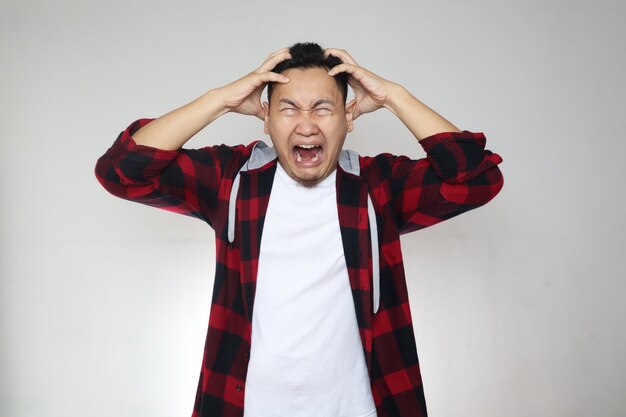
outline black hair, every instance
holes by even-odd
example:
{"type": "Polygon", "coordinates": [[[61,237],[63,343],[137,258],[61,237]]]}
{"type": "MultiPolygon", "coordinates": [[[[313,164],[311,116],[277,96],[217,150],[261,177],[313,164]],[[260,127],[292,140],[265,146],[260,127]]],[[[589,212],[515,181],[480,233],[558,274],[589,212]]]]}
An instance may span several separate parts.
{"type": "MultiPolygon", "coordinates": [[[[332,55],[324,56],[324,51],[321,46],[316,43],[297,43],[288,48],[292,58],[283,61],[276,65],[272,71],[277,73],[281,73],[292,68],[324,68],[328,70],[343,63],[341,59],[332,55]]],[[[333,76],[342,94],[345,104],[347,97],[348,73],[340,73],[333,76]]],[[[270,100],[274,83],[269,82],[267,93],[268,103],[270,100]]]]}

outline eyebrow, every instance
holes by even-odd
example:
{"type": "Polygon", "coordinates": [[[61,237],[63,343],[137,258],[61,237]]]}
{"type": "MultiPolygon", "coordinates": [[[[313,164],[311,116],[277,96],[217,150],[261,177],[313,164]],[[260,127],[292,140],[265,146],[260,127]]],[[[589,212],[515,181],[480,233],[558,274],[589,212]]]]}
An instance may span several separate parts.
{"type": "MultiPolygon", "coordinates": [[[[335,103],[330,99],[326,98],[317,99],[311,107],[311,108],[315,108],[323,104],[329,104],[335,107],[335,103]]],[[[298,109],[302,108],[292,100],[290,99],[285,98],[281,98],[278,103],[290,105],[298,109]]]]}

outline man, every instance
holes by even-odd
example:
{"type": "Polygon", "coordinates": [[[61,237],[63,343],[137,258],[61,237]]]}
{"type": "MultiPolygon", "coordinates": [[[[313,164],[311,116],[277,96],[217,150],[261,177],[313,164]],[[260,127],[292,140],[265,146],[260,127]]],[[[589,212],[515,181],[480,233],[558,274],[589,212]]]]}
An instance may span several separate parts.
{"type": "Polygon", "coordinates": [[[424,228],[489,202],[503,187],[498,155],[485,150],[485,135],[460,130],[396,84],[384,79],[359,66],[345,50],[320,48],[317,44],[298,44],[272,53],[257,70],[230,84],[210,91],[190,103],[159,118],[138,120],[127,128],[97,163],[96,175],[105,188],[117,196],[203,219],[216,230],[217,263],[208,334],[193,416],[264,417],[282,416],[351,417],[401,417],[426,416],[426,411],[398,235],[424,228]],[[416,160],[384,154],[367,158],[342,149],[345,138],[359,116],[385,107],[398,117],[427,152],[427,158],[416,160]],[[213,146],[195,150],[181,149],[194,134],[228,111],[257,117],[263,120],[274,147],[259,142],[244,146],[213,146]],[[348,82],[356,97],[346,104],[348,82]],[[261,104],[261,93],[268,85],[268,102],[261,104]]]}

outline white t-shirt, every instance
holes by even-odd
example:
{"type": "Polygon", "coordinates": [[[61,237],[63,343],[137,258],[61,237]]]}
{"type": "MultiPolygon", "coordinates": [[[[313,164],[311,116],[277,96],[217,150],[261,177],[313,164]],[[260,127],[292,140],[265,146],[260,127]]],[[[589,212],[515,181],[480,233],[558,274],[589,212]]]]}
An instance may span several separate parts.
{"type": "Polygon", "coordinates": [[[335,171],[315,187],[304,187],[292,179],[279,165],[275,176],[262,235],[255,298],[253,309],[251,354],[246,382],[244,405],[244,417],[375,417],[376,413],[362,347],[343,249],[338,219],[335,182],[335,171]]]}

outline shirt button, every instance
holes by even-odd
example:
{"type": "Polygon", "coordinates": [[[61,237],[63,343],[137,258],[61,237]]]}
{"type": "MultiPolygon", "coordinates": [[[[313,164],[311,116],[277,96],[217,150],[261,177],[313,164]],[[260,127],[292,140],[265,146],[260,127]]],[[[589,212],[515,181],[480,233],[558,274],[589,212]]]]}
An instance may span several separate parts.
{"type": "Polygon", "coordinates": [[[236,390],[239,391],[243,390],[242,389],[242,388],[241,384],[237,384],[236,386],[236,390]]]}

